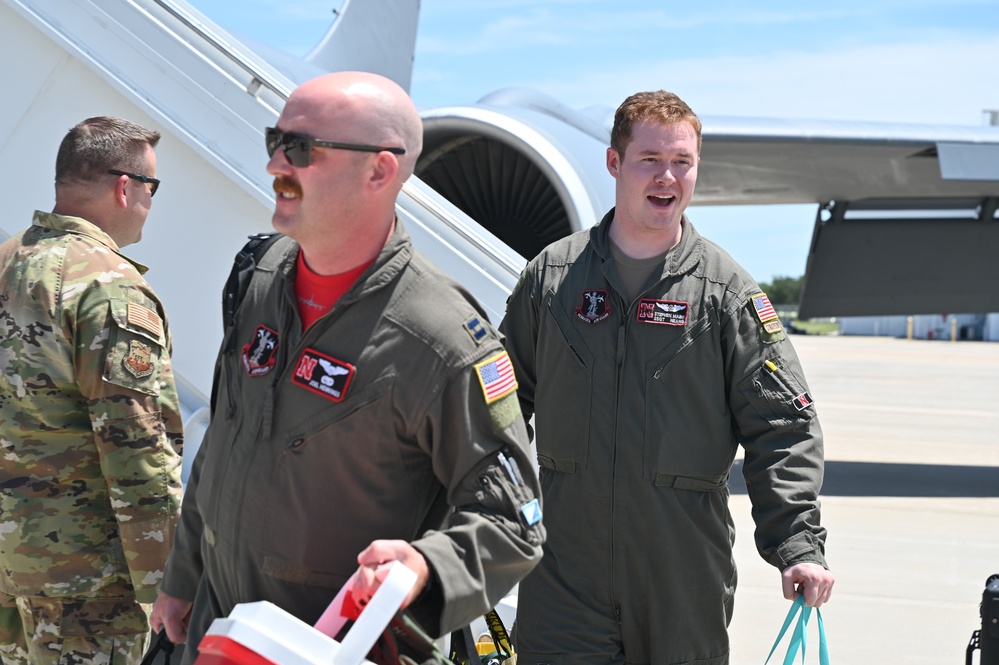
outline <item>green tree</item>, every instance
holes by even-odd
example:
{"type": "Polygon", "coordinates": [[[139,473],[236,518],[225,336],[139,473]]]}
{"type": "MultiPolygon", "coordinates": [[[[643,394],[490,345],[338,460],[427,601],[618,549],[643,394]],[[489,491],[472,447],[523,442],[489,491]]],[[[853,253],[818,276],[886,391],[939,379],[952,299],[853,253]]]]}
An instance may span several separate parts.
{"type": "Polygon", "coordinates": [[[797,307],[800,301],[803,280],[803,276],[796,277],[782,276],[775,276],[771,283],[760,283],[760,287],[767,295],[771,302],[776,306],[786,306],[797,307]]]}

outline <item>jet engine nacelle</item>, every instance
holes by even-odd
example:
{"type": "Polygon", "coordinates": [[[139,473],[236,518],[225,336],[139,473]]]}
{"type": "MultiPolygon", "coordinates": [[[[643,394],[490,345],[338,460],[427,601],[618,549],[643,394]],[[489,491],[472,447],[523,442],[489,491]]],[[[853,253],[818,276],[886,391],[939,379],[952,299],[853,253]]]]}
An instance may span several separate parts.
{"type": "Polygon", "coordinates": [[[531,258],[552,241],[595,224],[614,203],[614,182],[604,166],[613,111],[604,107],[575,111],[536,91],[516,88],[495,92],[471,106],[437,108],[423,112],[424,148],[416,169],[416,175],[525,258],[531,258]]]}

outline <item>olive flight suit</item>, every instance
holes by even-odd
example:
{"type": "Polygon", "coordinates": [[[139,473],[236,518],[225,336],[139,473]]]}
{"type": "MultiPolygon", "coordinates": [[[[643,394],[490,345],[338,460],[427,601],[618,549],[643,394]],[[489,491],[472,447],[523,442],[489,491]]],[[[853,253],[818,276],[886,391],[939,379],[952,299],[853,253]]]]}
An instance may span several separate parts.
{"type": "Polygon", "coordinates": [[[538,562],[543,541],[537,480],[528,456],[528,441],[508,356],[484,315],[468,294],[416,253],[400,222],[376,260],[330,310],[303,332],[293,292],[298,247],[289,237],[278,240],[260,260],[218,357],[215,410],[186,489],[181,525],[162,588],[170,595],[195,601],[185,657],[193,660],[198,642],[213,618],[227,615],[237,603],[268,600],[312,625],[357,567],[357,555],[374,539],[404,539],[424,555],[432,571],[431,585],[410,608],[429,634],[438,636],[463,625],[492,607],[538,562]]]}
{"type": "Polygon", "coordinates": [[[682,237],[648,287],[629,303],[614,266],[608,236],[613,210],[597,226],[553,243],[528,265],[512,295],[501,328],[519,380],[519,396],[526,417],[534,413],[547,536],[542,563],[521,583],[518,607],[518,663],[691,663],[717,665],[728,662],[728,630],[737,578],[732,550],[735,533],[728,507],[728,479],[739,444],[745,449],[744,473],[753,507],[758,550],[767,561],[781,569],[806,560],[823,564],[824,530],[819,523],[818,495],[823,475],[822,437],[799,361],[766,297],[746,272],[684,219],[682,237]]]}

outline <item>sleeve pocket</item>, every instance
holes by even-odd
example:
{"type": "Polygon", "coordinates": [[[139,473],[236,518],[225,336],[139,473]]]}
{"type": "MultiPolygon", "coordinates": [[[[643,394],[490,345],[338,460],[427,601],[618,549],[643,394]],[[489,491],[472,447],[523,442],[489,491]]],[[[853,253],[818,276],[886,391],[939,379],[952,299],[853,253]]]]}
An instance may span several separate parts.
{"type": "Polygon", "coordinates": [[[810,395],[793,374],[783,369],[778,358],[765,362],[739,384],[740,390],[758,415],[768,423],[771,428],[778,430],[788,429],[811,419],[816,412],[810,395]]]}
{"type": "Polygon", "coordinates": [[[108,353],[105,363],[103,378],[106,382],[154,396],[159,394],[165,340],[162,320],[155,311],[138,303],[122,300],[112,300],[110,304],[111,312],[109,328],[108,353]]]}

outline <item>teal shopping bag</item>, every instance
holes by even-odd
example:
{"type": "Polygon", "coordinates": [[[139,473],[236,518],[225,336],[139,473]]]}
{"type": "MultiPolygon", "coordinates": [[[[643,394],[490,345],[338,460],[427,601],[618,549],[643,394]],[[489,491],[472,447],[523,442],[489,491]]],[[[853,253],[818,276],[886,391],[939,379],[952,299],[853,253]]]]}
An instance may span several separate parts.
{"type": "MultiPolygon", "coordinates": [[[[785,619],[784,623],[765,663],[768,663],[791,624],[795,624],[784,660],[782,665],[792,665],[796,655],[800,649],[802,663],[804,663],[806,648],[806,631],[809,618],[813,608],[805,606],[803,595],[799,595],[795,600],[785,619]]],[[[819,655],[820,665],[826,665],[830,663],[823,621],[820,612],[816,607],[815,611],[817,618],[819,638],[819,655]]]]}

